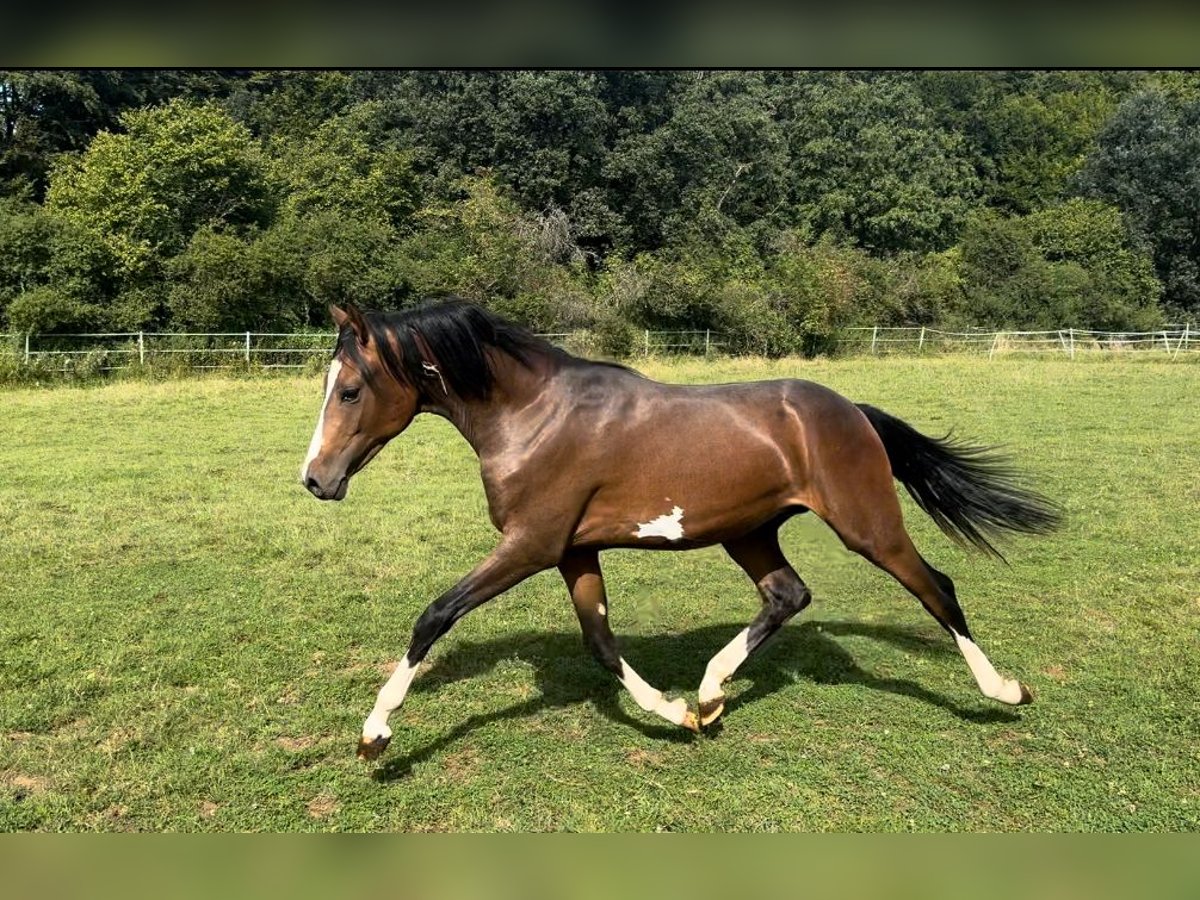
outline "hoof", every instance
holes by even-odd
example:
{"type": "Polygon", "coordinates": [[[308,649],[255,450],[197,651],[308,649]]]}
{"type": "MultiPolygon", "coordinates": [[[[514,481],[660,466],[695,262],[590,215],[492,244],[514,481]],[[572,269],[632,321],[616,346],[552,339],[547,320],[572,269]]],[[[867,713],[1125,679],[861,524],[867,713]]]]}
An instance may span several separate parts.
{"type": "Polygon", "coordinates": [[[697,734],[700,732],[700,724],[696,716],[692,711],[688,710],[681,723],[681,726],[697,734]]]}
{"type": "Polygon", "coordinates": [[[706,727],[713,723],[722,715],[724,707],[724,696],[722,695],[699,703],[700,722],[701,726],[706,727]]]}
{"type": "Polygon", "coordinates": [[[1021,694],[1017,705],[1027,705],[1033,703],[1033,696],[1027,686],[1022,683],[1019,683],[1021,694]]]}
{"type": "Polygon", "coordinates": [[[390,737],[379,736],[368,742],[365,738],[360,738],[356,754],[358,759],[366,761],[371,761],[377,759],[384,751],[387,747],[390,741],[390,737]]]}

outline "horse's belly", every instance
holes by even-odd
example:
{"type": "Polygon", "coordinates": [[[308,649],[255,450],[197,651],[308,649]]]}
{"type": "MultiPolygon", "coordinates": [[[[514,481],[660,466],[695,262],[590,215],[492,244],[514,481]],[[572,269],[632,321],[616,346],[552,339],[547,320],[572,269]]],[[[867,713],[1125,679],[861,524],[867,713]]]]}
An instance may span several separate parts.
{"type": "Polygon", "coordinates": [[[793,416],[776,393],[778,388],[768,384],[765,397],[761,388],[744,398],[738,391],[719,396],[697,395],[693,403],[665,407],[612,435],[605,453],[597,458],[605,469],[572,537],[574,545],[684,549],[736,539],[787,511],[808,505],[808,479],[793,416]]]}
{"type": "Polygon", "coordinates": [[[739,537],[776,518],[785,510],[802,505],[785,480],[773,478],[752,485],[712,478],[707,480],[682,480],[642,491],[598,492],[586,509],[575,531],[572,543],[576,546],[603,547],[638,547],[652,549],[686,549],[720,543],[739,537]]]}

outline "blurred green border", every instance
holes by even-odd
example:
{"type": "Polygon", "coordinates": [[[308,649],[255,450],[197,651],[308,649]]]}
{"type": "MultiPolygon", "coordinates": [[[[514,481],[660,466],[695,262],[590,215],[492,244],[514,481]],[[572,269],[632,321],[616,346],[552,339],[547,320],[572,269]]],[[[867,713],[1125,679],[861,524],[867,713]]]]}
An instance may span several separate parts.
{"type": "Polygon", "coordinates": [[[0,56],[8,66],[398,66],[633,66],[768,66],[801,67],[839,66],[1052,67],[1077,66],[1180,67],[1200,63],[1200,7],[1092,4],[1085,13],[1050,7],[1019,11],[1011,7],[915,9],[897,4],[853,7],[793,4],[768,13],[736,4],[711,5],[683,4],[631,7],[625,5],[516,3],[504,6],[472,4],[365,10],[253,4],[222,14],[220,6],[196,10],[80,9],[39,20],[37,10],[25,9],[0,32],[0,56]]]}
{"type": "Polygon", "coordinates": [[[427,900],[600,900],[604,898],[735,898],[883,895],[913,899],[1095,900],[1106,897],[1193,898],[1200,895],[1200,867],[1196,866],[1195,839],[1187,836],[748,836],[408,836],[157,836],[135,840],[111,836],[6,836],[0,842],[6,896],[114,898],[292,896],[302,900],[345,896],[418,897],[427,900]]]}

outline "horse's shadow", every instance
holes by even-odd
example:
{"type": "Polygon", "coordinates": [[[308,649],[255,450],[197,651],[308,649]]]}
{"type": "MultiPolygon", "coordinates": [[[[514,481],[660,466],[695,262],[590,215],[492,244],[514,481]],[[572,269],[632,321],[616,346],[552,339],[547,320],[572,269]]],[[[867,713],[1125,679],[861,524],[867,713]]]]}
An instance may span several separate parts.
{"type": "MultiPolygon", "coordinates": [[[[688,731],[629,716],[619,703],[620,684],[590,657],[578,632],[522,632],[486,641],[459,641],[449,652],[439,656],[413,686],[412,694],[435,693],[445,684],[482,675],[503,661],[520,660],[531,665],[540,695],[493,712],[471,716],[440,737],[402,756],[391,756],[376,771],[376,778],[386,781],[404,777],[417,765],[487,723],[533,715],[544,709],[590,702],[600,713],[658,740],[687,743],[696,737],[688,731]]],[[[963,720],[978,723],[1013,722],[1019,718],[1013,712],[993,706],[963,706],[912,681],[878,676],[861,668],[833,637],[845,635],[867,637],[922,655],[954,653],[941,636],[887,625],[840,622],[807,622],[783,628],[760,653],[751,658],[734,678],[752,683],[727,701],[725,716],[803,679],[818,685],[852,684],[908,697],[938,707],[963,720]]],[[[620,637],[621,652],[650,684],[687,694],[694,692],[708,659],[744,626],[719,624],[677,633],[620,637]]],[[[720,734],[720,725],[705,734],[720,734]]]]}

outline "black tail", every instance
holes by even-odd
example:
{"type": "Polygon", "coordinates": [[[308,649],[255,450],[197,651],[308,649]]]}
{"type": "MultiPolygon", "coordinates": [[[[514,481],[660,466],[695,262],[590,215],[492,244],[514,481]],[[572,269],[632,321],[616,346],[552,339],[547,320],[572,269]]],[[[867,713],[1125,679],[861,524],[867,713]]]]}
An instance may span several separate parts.
{"type": "Polygon", "coordinates": [[[1002,555],[987,538],[1009,531],[1037,534],[1049,533],[1061,523],[1061,512],[1053,502],[1023,487],[1006,459],[994,453],[994,448],[975,446],[946,438],[938,439],[925,436],[897,418],[869,405],[859,404],[884,445],[895,478],[902,483],[916,502],[945,533],[961,543],[967,543],[1003,559],[1002,555]]]}

